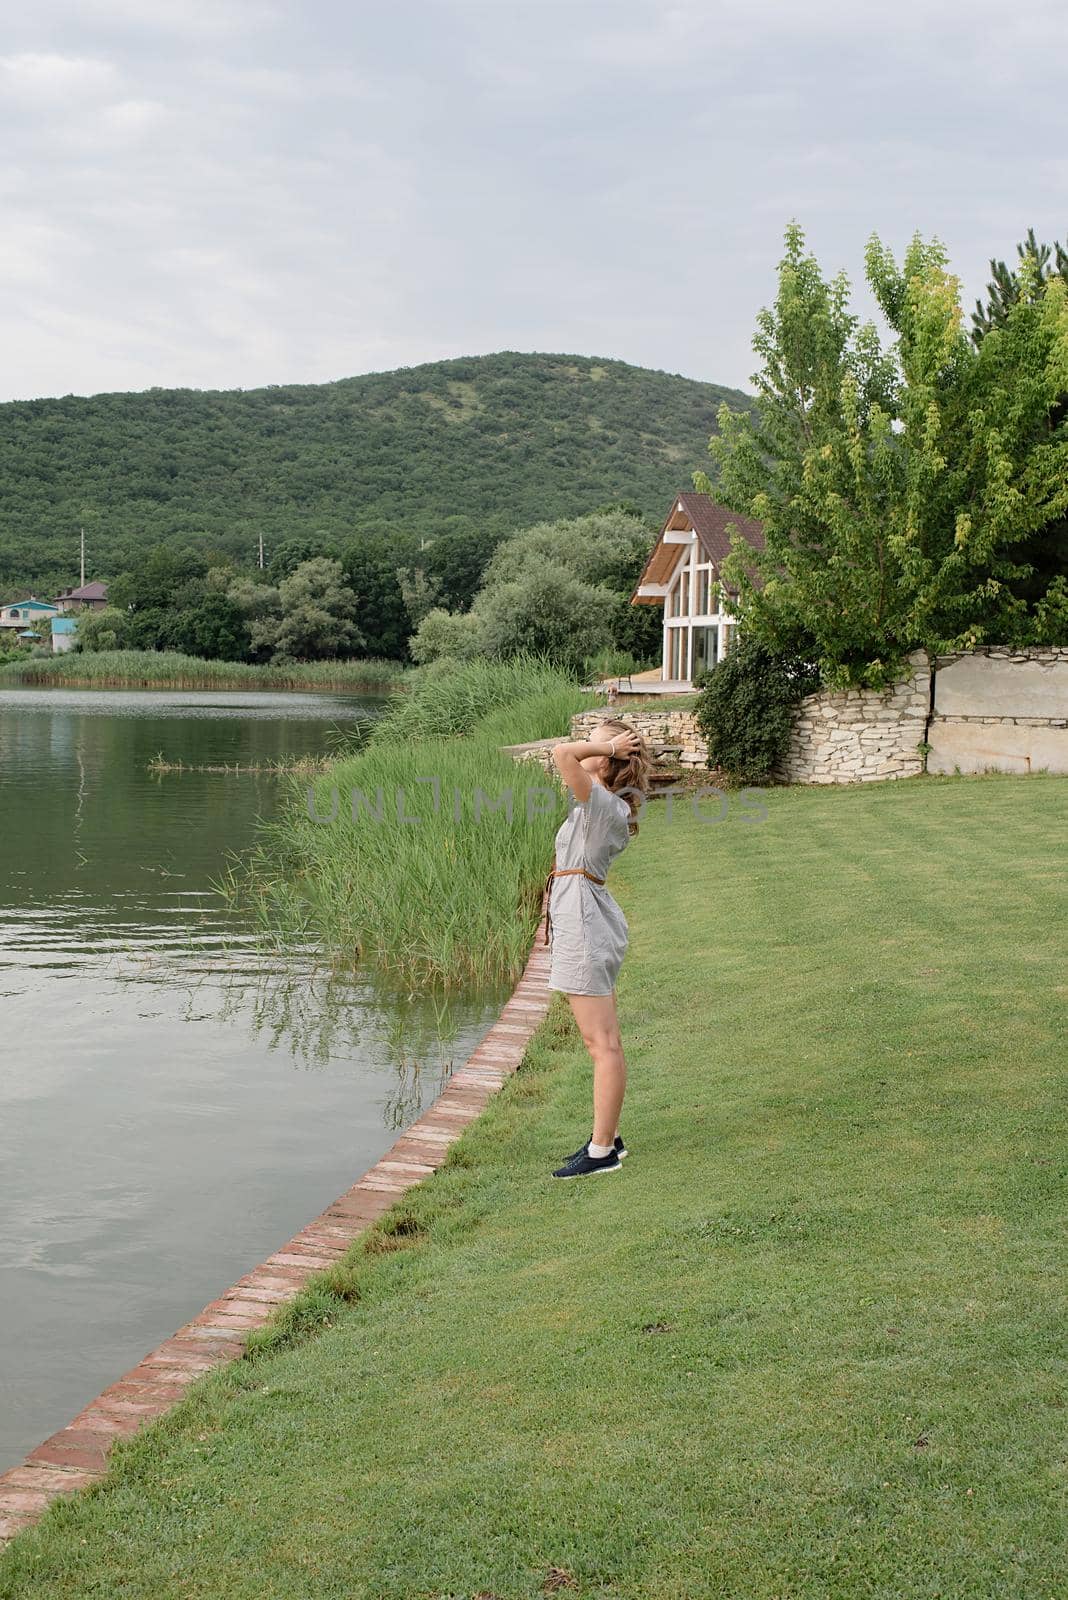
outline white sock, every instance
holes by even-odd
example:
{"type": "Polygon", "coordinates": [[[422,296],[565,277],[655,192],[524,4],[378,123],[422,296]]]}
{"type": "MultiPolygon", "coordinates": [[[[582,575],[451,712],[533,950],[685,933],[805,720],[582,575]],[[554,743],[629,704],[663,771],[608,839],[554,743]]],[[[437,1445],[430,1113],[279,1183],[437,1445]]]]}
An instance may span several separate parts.
{"type": "Polygon", "coordinates": [[[588,1145],[588,1153],[591,1158],[598,1159],[603,1159],[613,1152],[614,1145],[599,1145],[591,1141],[588,1145]]]}

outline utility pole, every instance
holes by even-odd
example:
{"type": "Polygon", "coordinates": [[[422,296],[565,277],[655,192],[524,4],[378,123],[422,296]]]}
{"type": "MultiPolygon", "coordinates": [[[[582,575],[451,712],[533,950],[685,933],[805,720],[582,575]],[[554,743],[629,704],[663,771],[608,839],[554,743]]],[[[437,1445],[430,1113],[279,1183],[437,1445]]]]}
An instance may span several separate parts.
{"type": "Polygon", "coordinates": [[[264,548],[262,531],[259,535],[258,552],[258,566],[261,571],[264,567],[264,548]]]}
{"type": "Polygon", "coordinates": [[[85,585],[85,536],[84,527],[80,528],[80,583],[83,588],[85,585]]]}

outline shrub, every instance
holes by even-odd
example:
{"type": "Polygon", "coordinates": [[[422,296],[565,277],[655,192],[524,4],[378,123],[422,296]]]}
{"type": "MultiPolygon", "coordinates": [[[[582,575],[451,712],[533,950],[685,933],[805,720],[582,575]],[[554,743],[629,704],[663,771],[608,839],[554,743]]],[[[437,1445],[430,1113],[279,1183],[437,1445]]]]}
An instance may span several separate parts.
{"type": "Polygon", "coordinates": [[[541,567],[526,567],[515,580],[495,584],[480,591],[472,609],[479,622],[487,652],[504,657],[524,652],[546,655],[565,671],[581,672],[586,657],[612,645],[611,621],[619,600],[609,589],[576,578],[561,565],[547,561],[541,567]]]}
{"type": "Polygon", "coordinates": [[[701,690],[695,709],[697,724],[708,743],[710,764],[720,767],[728,781],[740,784],[766,782],[785,756],[792,725],[793,710],[802,697],[820,687],[818,668],[806,657],[776,651],[762,641],[742,634],[728,654],[711,672],[701,675],[695,686],[701,690]]]}
{"type": "Polygon", "coordinates": [[[437,606],[425,615],[409,641],[409,650],[414,661],[421,665],[443,658],[454,660],[467,660],[479,654],[482,648],[481,631],[476,617],[469,613],[451,613],[437,606]]]}

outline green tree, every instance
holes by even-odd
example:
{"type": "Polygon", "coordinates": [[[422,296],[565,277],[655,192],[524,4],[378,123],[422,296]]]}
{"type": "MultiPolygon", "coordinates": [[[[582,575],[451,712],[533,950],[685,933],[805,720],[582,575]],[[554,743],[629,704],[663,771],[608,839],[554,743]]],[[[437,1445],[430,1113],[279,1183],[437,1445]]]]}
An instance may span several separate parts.
{"type": "Polygon", "coordinates": [[[511,581],[548,563],[560,566],[583,582],[600,584],[628,596],[653,544],[653,535],[643,522],[624,511],[612,510],[574,518],[540,522],[519,530],[499,543],[483,574],[484,589],[502,581],[511,581]]]}
{"type": "Polygon", "coordinates": [[[345,580],[355,595],[355,621],[365,641],[367,655],[403,661],[408,655],[407,642],[411,626],[396,573],[396,565],[383,550],[361,541],[347,547],[342,562],[345,580]]]}
{"type": "Polygon", "coordinates": [[[287,538],[275,543],[269,554],[266,570],[268,580],[276,585],[289,576],[303,563],[320,556],[326,556],[336,560],[338,553],[325,533],[317,535],[305,535],[287,538]]]}
{"type": "Polygon", "coordinates": [[[743,633],[724,658],[694,685],[701,691],[695,709],[696,722],[707,740],[709,765],[720,768],[729,780],[739,784],[767,782],[786,756],[793,724],[794,710],[801,698],[819,688],[819,671],[813,662],[774,650],[757,637],[743,633]]]}
{"type": "Polygon", "coordinates": [[[356,597],[345,583],[341,563],[325,557],[318,557],[302,563],[278,585],[281,614],[273,628],[273,646],[276,659],[330,659],[355,655],[364,647],[364,639],[355,621],[356,597]]]}
{"type": "Polygon", "coordinates": [[[281,613],[281,598],[277,586],[256,580],[246,575],[234,579],[228,586],[227,597],[241,615],[248,640],[248,657],[255,662],[267,661],[273,652],[281,613]]]}
{"type": "Polygon", "coordinates": [[[176,596],[193,582],[203,580],[207,571],[207,562],[203,554],[189,548],[158,544],[147,551],[143,560],[119,575],[109,587],[109,604],[117,609],[144,612],[155,610],[163,611],[175,604],[176,596]]]}
{"type": "Polygon", "coordinates": [[[104,651],[126,648],[126,634],[128,614],[111,606],[97,610],[87,611],[79,614],[75,649],[84,651],[104,651]]]}
{"type": "Polygon", "coordinates": [[[477,613],[448,612],[442,608],[433,608],[422,620],[408,643],[412,659],[421,665],[440,659],[467,660],[485,652],[482,630],[477,613]]]}
{"type": "Polygon", "coordinates": [[[475,525],[466,517],[456,516],[444,519],[442,524],[428,540],[420,558],[428,579],[436,584],[441,605],[450,610],[468,610],[483,580],[485,569],[501,536],[499,530],[475,525]]]}
{"type": "Polygon", "coordinates": [[[405,609],[412,628],[417,628],[428,613],[437,607],[441,598],[441,584],[436,578],[429,576],[423,567],[400,567],[395,571],[405,609]]]}
{"type": "Polygon", "coordinates": [[[1052,245],[1038,242],[1031,227],[1025,240],[1017,245],[1017,268],[1011,268],[1002,260],[991,259],[989,264],[991,279],[987,286],[986,300],[978,299],[972,317],[972,339],[977,346],[992,328],[1005,326],[1011,309],[1023,295],[1057,275],[1068,285],[1068,250],[1057,241],[1052,245]]]}
{"type": "Polygon", "coordinates": [[[549,562],[527,567],[512,581],[494,583],[479,594],[472,609],[488,653],[504,657],[523,652],[544,656],[563,668],[580,671],[588,659],[612,643],[611,626],[616,597],[608,589],[582,581],[559,564],[549,562]]]}
{"type": "MultiPolygon", "coordinates": [[[[958,281],[949,274],[942,245],[913,239],[900,269],[875,236],[867,249],[867,276],[897,341],[885,350],[873,325],[861,323],[849,308],[849,284],[843,274],[826,282],[797,225],[790,225],[774,305],[760,314],[754,346],[761,359],[756,413],[720,412],[720,434],[708,446],[719,470],[715,493],[727,506],[763,522],[767,549],[757,552],[736,533],[722,575],[740,591],[737,606],[747,628],[776,650],[816,656],[827,683],[883,685],[898,675],[911,648],[965,648],[983,641],[1025,642],[1050,622],[1014,596],[1008,581],[1027,574],[1012,549],[1068,506],[1068,443],[1061,430],[1052,438],[1044,421],[1068,383],[1068,319],[1064,285],[1055,279],[1010,310],[1006,327],[976,349],[963,329],[958,281]]],[[[1054,617],[1060,604],[1056,587],[1044,599],[1054,617]]],[[[698,472],[695,486],[711,493],[709,477],[698,472]]]]}
{"type": "Polygon", "coordinates": [[[225,594],[209,591],[197,600],[172,614],[164,636],[168,646],[184,653],[209,659],[240,661],[248,658],[250,649],[250,634],[241,608],[225,594]]]}

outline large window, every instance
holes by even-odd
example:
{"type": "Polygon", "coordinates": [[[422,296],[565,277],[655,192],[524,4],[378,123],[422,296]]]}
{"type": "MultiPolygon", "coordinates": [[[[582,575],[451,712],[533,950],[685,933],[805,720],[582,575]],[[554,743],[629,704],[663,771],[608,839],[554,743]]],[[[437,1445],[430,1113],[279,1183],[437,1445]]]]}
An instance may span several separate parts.
{"type": "Polygon", "coordinates": [[[717,628],[708,626],[706,627],[695,627],[693,631],[693,652],[692,677],[696,678],[701,671],[711,670],[717,663],[717,628]]]}
{"type": "Polygon", "coordinates": [[[684,680],[686,675],[687,641],[689,630],[686,626],[677,626],[668,629],[668,677],[672,680],[684,680]]]}

